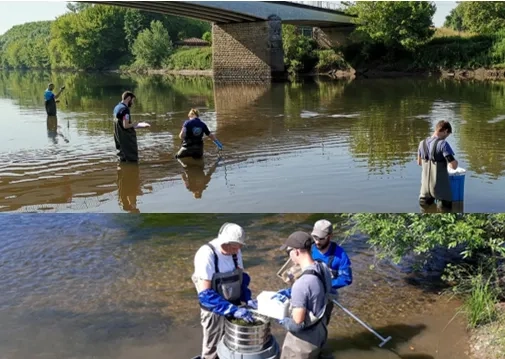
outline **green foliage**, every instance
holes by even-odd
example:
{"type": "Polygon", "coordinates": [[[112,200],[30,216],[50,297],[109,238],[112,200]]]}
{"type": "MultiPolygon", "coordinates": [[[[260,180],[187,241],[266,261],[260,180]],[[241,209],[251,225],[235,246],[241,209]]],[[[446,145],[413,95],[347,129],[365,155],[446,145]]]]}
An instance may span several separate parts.
{"type": "Polygon", "coordinates": [[[464,259],[479,253],[485,252],[505,259],[505,214],[430,214],[426,215],[418,214],[380,214],[362,213],[352,215],[351,220],[353,224],[349,234],[360,232],[365,233],[370,237],[369,242],[376,250],[379,258],[391,258],[396,264],[406,255],[412,253],[425,256],[425,260],[429,257],[432,250],[439,247],[447,248],[464,247],[461,253],[464,259]]]}
{"type": "Polygon", "coordinates": [[[49,52],[48,48],[50,33],[50,21],[40,21],[17,25],[13,27],[0,37],[0,67],[9,68],[47,68],[49,65],[49,52]]]}
{"type": "Polygon", "coordinates": [[[290,25],[282,25],[282,36],[284,55],[284,61],[287,71],[291,73],[303,72],[307,72],[313,69],[317,62],[317,57],[314,51],[316,48],[316,42],[312,39],[298,34],[296,26],[290,25]]]}
{"type": "Polygon", "coordinates": [[[446,18],[445,22],[444,23],[444,27],[450,28],[457,31],[465,31],[466,29],[463,25],[463,18],[462,7],[458,5],[453,9],[452,9],[450,13],[446,18]]]}
{"type": "Polygon", "coordinates": [[[358,1],[348,7],[346,11],[351,14],[356,16],[355,22],[357,26],[357,31],[364,33],[373,41],[383,43],[389,47],[400,47],[409,50],[413,50],[423,44],[431,38],[434,32],[432,28],[432,19],[436,9],[434,2],[416,1],[358,1]]]}
{"type": "Polygon", "coordinates": [[[347,63],[340,54],[338,54],[332,49],[325,50],[316,50],[315,53],[317,57],[318,61],[315,67],[316,70],[321,73],[330,71],[331,70],[344,70],[349,68],[347,63]]]}
{"type": "Polygon", "coordinates": [[[206,32],[202,35],[202,39],[205,41],[206,41],[210,44],[212,44],[212,33],[208,31],[206,32]]]}
{"type": "Polygon", "coordinates": [[[450,14],[446,19],[445,26],[446,26],[458,31],[464,30],[482,34],[493,34],[501,30],[505,27],[505,3],[501,1],[487,1],[483,2],[479,1],[461,1],[458,5],[450,14]]]}
{"type": "Polygon", "coordinates": [[[78,2],[68,2],[66,6],[69,11],[73,13],[77,13],[82,11],[88,8],[93,6],[93,4],[78,2]]]}
{"type": "Polygon", "coordinates": [[[52,39],[50,44],[51,56],[51,64],[53,68],[66,67],[84,69],[101,69],[115,64],[117,60],[127,53],[124,30],[122,31],[124,20],[124,9],[117,7],[100,5],[96,5],[85,9],[77,13],[69,13],[62,16],[53,22],[51,30],[52,39]]]}
{"type": "Polygon", "coordinates": [[[204,47],[202,48],[180,48],[175,51],[171,56],[164,61],[163,66],[165,68],[172,70],[188,69],[189,70],[208,70],[212,68],[212,47],[204,47]]]}
{"type": "Polygon", "coordinates": [[[184,36],[201,38],[203,34],[211,29],[210,24],[207,22],[186,18],[147,12],[133,9],[127,9],[125,16],[124,29],[127,42],[132,45],[139,33],[143,30],[149,27],[152,21],[160,21],[167,30],[172,42],[180,39],[179,36],[184,33],[184,36]]]}
{"type": "Polygon", "coordinates": [[[159,68],[163,60],[171,54],[172,50],[172,43],[167,30],[165,29],[160,21],[152,21],[150,29],[146,29],[139,33],[132,47],[132,53],[135,57],[135,61],[140,64],[153,68],[159,68]]]}

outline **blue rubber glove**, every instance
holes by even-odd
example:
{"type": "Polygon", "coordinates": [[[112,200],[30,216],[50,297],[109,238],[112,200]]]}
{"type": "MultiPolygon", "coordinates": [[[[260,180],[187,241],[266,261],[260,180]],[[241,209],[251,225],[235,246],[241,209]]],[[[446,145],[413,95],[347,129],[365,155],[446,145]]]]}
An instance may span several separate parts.
{"type": "Polygon", "coordinates": [[[258,308],[258,301],[256,300],[252,300],[252,299],[248,301],[247,300],[247,305],[249,308],[257,310],[258,308]]]}
{"type": "Polygon", "coordinates": [[[217,147],[221,150],[223,149],[223,146],[218,139],[215,139],[213,142],[215,143],[217,147]]]}
{"type": "Polygon", "coordinates": [[[244,308],[240,308],[232,315],[237,319],[241,319],[245,321],[250,323],[254,321],[254,319],[251,312],[248,310],[244,308]]]}
{"type": "Polygon", "coordinates": [[[271,297],[271,299],[275,299],[281,301],[281,302],[285,302],[286,300],[291,298],[291,288],[287,288],[285,289],[279,290],[275,295],[271,297]]]}

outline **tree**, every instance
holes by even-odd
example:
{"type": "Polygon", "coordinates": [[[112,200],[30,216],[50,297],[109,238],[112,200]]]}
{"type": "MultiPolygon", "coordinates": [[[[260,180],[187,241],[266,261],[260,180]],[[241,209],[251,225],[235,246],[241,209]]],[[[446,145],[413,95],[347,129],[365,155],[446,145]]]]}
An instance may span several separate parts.
{"type": "Polygon", "coordinates": [[[151,24],[150,29],[146,29],[140,32],[132,47],[132,52],[135,57],[137,63],[139,64],[157,68],[161,66],[162,61],[172,53],[172,44],[167,29],[165,29],[161,21],[153,21],[151,24]]]}
{"type": "Polygon", "coordinates": [[[202,40],[206,41],[210,44],[212,44],[212,33],[208,31],[206,32],[202,35],[202,40]]]}
{"type": "Polygon", "coordinates": [[[433,2],[415,1],[358,1],[354,3],[345,3],[345,11],[349,14],[357,16],[353,21],[357,26],[356,30],[366,34],[372,41],[383,43],[388,46],[393,47],[402,47],[408,50],[413,50],[424,43],[432,37],[434,33],[432,26],[432,19],[437,7],[433,2]]]}
{"type": "Polygon", "coordinates": [[[113,65],[123,56],[127,53],[127,48],[123,29],[125,9],[113,6],[97,5],[85,9],[78,13],[68,13],[58,18],[52,23],[51,32],[51,63],[55,68],[59,66],[86,69],[98,69],[113,65]]]}
{"type": "Polygon", "coordinates": [[[379,258],[391,258],[396,264],[405,256],[412,253],[429,257],[432,250],[441,247],[450,249],[459,246],[463,248],[461,253],[464,258],[468,258],[480,253],[505,258],[505,214],[382,214],[360,213],[351,215],[352,228],[349,232],[350,235],[359,232],[366,233],[369,237],[369,243],[375,248],[379,258]]]}
{"type": "Polygon", "coordinates": [[[69,11],[73,13],[77,13],[86,9],[94,5],[91,5],[93,4],[78,2],[68,2],[66,6],[69,11]]]}
{"type": "Polygon", "coordinates": [[[446,19],[444,23],[444,27],[450,28],[459,32],[461,31],[465,31],[466,30],[463,25],[463,20],[462,7],[458,6],[451,10],[450,14],[446,17],[446,19]]]}
{"type": "Polygon", "coordinates": [[[505,2],[497,1],[482,2],[478,1],[464,1],[459,3],[457,7],[453,10],[454,14],[451,18],[450,24],[452,28],[458,30],[453,26],[457,25],[457,18],[461,17],[461,27],[466,30],[481,34],[493,34],[501,30],[505,27],[505,2]]]}

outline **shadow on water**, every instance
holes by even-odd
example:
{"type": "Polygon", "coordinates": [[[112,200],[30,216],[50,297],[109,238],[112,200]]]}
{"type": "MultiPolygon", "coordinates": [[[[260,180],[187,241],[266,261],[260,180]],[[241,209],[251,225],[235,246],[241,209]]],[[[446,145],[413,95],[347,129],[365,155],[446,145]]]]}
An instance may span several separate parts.
{"type": "MultiPolygon", "coordinates": [[[[399,324],[376,328],[374,329],[384,337],[392,336],[392,338],[382,349],[397,349],[399,345],[406,343],[426,329],[426,325],[422,324],[415,325],[399,324]]],[[[336,351],[353,350],[371,350],[377,348],[379,342],[377,337],[368,332],[361,332],[351,337],[331,338],[328,341],[328,345],[336,351]]]]}

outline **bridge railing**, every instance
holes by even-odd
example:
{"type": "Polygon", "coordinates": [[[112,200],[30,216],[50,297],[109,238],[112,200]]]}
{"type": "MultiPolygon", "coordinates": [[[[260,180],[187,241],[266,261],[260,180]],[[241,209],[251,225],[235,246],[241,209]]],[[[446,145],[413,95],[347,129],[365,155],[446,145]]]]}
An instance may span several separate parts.
{"type": "Polygon", "coordinates": [[[289,1],[289,0],[285,2],[299,3],[297,4],[299,4],[317,7],[325,9],[334,10],[341,10],[341,6],[340,1],[289,1]]]}

